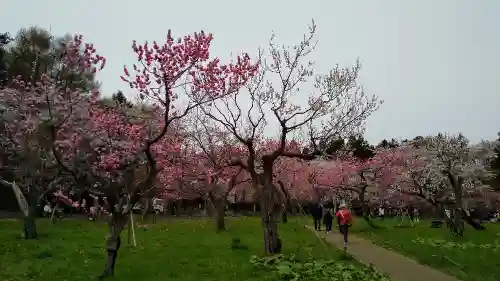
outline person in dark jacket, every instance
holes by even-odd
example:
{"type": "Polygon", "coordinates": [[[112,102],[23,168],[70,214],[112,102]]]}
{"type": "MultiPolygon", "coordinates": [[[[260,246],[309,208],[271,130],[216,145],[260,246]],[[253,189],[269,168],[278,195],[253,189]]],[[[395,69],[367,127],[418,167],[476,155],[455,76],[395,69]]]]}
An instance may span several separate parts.
{"type": "Polygon", "coordinates": [[[311,212],[313,217],[315,230],[321,230],[321,221],[323,214],[323,209],[320,203],[318,202],[319,203],[315,203],[312,208],[312,212],[311,212]]]}
{"type": "Polygon", "coordinates": [[[331,208],[325,208],[325,213],[323,217],[323,221],[325,225],[325,229],[327,234],[332,230],[333,219],[334,219],[332,212],[333,212],[331,208]]]}

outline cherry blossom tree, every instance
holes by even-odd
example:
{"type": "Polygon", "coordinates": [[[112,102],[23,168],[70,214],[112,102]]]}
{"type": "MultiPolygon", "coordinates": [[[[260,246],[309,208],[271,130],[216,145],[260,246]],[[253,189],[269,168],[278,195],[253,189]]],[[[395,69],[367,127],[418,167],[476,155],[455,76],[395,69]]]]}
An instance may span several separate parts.
{"type": "Polygon", "coordinates": [[[315,45],[314,36],[317,28],[313,21],[308,33],[299,44],[289,48],[277,46],[272,37],[269,47],[268,58],[263,51],[259,54],[260,61],[258,73],[245,85],[246,91],[238,91],[218,101],[201,107],[205,114],[223,126],[225,130],[233,135],[246,149],[245,157],[235,158],[232,164],[243,168],[250,174],[252,186],[258,193],[260,200],[264,230],[265,253],[275,253],[279,251],[281,241],[279,237],[276,216],[280,211],[280,206],[276,203],[280,194],[273,181],[275,161],[282,157],[293,157],[310,160],[315,157],[311,150],[288,145],[292,139],[309,142],[314,151],[319,143],[341,135],[349,135],[362,131],[364,127],[364,120],[381,104],[376,97],[367,96],[357,82],[358,75],[361,67],[359,61],[351,68],[341,68],[337,66],[326,74],[316,75],[311,84],[307,84],[314,75],[313,63],[307,60],[315,45]],[[258,157],[258,142],[266,127],[273,121],[278,125],[277,147],[258,157]],[[306,103],[299,101],[304,95],[309,96],[306,103]]]}
{"type": "Polygon", "coordinates": [[[28,119],[40,120],[48,130],[51,150],[54,158],[65,173],[71,176],[78,190],[84,190],[96,195],[106,197],[111,216],[106,244],[108,258],[102,277],[113,275],[115,262],[120,246],[120,235],[136,202],[155,187],[160,172],[162,182],[175,180],[178,171],[176,164],[181,148],[182,127],[180,121],[195,108],[237,91],[256,72],[256,66],[251,63],[248,55],[243,55],[234,63],[223,65],[217,59],[209,59],[209,50],[213,35],[202,32],[175,40],[169,31],[164,44],[131,44],[139,63],[133,66],[135,74],[131,74],[125,66],[122,79],[139,92],[141,104],[135,108],[139,114],[133,114],[128,107],[107,107],[100,103],[99,89],[93,89],[91,94],[71,85],[71,81],[60,81],[57,74],[72,71],[95,73],[104,67],[105,58],[97,54],[93,44],[84,44],[81,36],[75,36],[73,41],[68,43],[58,73],[45,73],[36,85],[20,84],[21,90],[10,90],[4,94],[21,96],[28,99],[15,105],[30,107],[28,119]]]}
{"type": "Polygon", "coordinates": [[[412,196],[420,199],[429,204],[434,210],[435,214],[438,218],[442,216],[444,205],[450,204],[452,203],[449,198],[449,191],[447,179],[442,176],[442,172],[428,163],[429,157],[423,150],[415,150],[412,148],[409,153],[405,167],[406,171],[402,174],[401,181],[395,184],[394,187],[397,191],[405,195],[412,196]]]}
{"type": "Polygon", "coordinates": [[[402,184],[400,190],[404,193],[422,198],[437,208],[448,201],[453,204],[453,224],[452,231],[457,235],[462,235],[464,227],[464,200],[480,193],[490,194],[491,188],[484,183],[492,176],[488,168],[490,163],[495,157],[494,152],[495,142],[482,141],[477,144],[472,144],[463,134],[452,135],[439,134],[435,136],[429,136],[409,143],[413,150],[411,161],[407,164],[408,171],[407,175],[410,183],[406,185],[402,184]]]}
{"type": "Polygon", "coordinates": [[[310,168],[309,161],[306,161],[299,158],[288,158],[282,157],[275,162],[274,177],[275,184],[280,188],[281,196],[283,203],[282,218],[285,223],[287,219],[287,211],[290,209],[294,210],[303,211],[303,203],[310,202],[318,195],[315,192],[314,187],[309,180],[310,174],[310,168]]]}
{"type": "Polygon", "coordinates": [[[402,172],[402,168],[406,160],[407,155],[406,151],[397,148],[391,149],[378,148],[373,157],[366,160],[362,160],[349,156],[340,158],[336,160],[314,162],[315,184],[321,186],[354,193],[361,205],[363,217],[371,227],[376,227],[371,221],[369,215],[369,200],[375,200],[375,198],[384,197],[394,183],[398,182],[402,172]]]}
{"type": "Polygon", "coordinates": [[[230,193],[238,186],[249,181],[248,175],[242,168],[231,166],[230,162],[233,156],[242,154],[242,146],[229,134],[221,130],[218,125],[204,115],[200,112],[191,119],[190,127],[193,128],[188,135],[192,142],[192,146],[193,152],[191,156],[186,158],[188,174],[184,179],[194,180],[198,186],[199,194],[206,198],[213,212],[216,224],[217,231],[222,231],[226,229],[225,222],[225,210],[227,206],[227,199],[230,193]]]}
{"type": "Polygon", "coordinates": [[[22,195],[18,195],[18,202],[24,215],[24,221],[23,234],[26,239],[33,239],[37,237],[37,231],[35,221],[35,211],[42,204],[45,197],[52,192],[61,187],[61,183],[67,180],[61,173],[51,151],[51,144],[47,137],[48,133],[42,112],[47,108],[40,99],[36,90],[38,86],[23,82],[18,76],[9,87],[0,89],[0,118],[2,122],[0,135],[2,146],[0,165],[1,172],[0,179],[1,186],[12,188],[17,193],[19,189],[27,198],[22,195]]]}

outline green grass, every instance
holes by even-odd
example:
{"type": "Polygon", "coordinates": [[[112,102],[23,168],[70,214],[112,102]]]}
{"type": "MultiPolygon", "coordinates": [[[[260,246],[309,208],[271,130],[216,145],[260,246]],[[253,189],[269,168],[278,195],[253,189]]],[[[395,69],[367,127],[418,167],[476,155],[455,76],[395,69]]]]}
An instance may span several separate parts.
{"type": "MultiPolygon", "coordinates": [[[[145,228],[136,229],[137,247],[128,244],[126,230],[122,235],[122,246],[117,261],[115,279],[121,281],[198,280],[277,280],[278,274],[256,269],[250,262],[251,255],[260,255],[263,250],[263,230],[258,219],[228,219],[229,231],[217,234],[214,230],[214,224],[208,220],[165,220],[145,228]],[[239,238],[248,249],[233,250],[230,245],[234,238],[239,238]]],[[[105,262],[104,240],[106,235],[106,227],[104,223],[79,220],[61,220],[52,226],[48,220],[37,220],[37,226],[41,237],[36,240],[24,240],[20,238],[21,221],[0,220],[0,280],[5,281],[22,280],[51,281],[55,280],[64,281],[95,280],[102,270],[105,262]]],[[[299,260],[312,257],[319,259],[337,260],[341,258],[341,253],[323,242],[301,224],[292,220],[287,224],[280,224],[280,234],[282,238],[284,254],[295,254],[299,260]]]]}
{"type": "Polygon", "coordinates": [[[357,219],[352,232],[371,239],[374,243],[393,250],[398,251],[423,263],[446,272],[466,281],[489,281],[500,280],[500,225],[486,224],[486,231],[476,231],[467,225],[463,237],[454,237],[444,225],[442,229],[429,228],[430,221],[422,221],[413,228],[399,228],[400,219],[374,220],[383,228],[375,230],[370,229],[362,219],[357,219]]]}

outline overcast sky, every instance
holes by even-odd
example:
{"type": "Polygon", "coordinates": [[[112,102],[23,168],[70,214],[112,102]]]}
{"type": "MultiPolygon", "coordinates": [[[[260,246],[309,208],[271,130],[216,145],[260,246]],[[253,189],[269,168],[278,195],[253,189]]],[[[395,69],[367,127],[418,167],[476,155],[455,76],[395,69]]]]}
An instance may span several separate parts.
{"type": "Polygon", "coordinates": [[[254,54],[259,46],[265,47],[272,32],[276,32],[278,42],[286,44],[298,43],[312,18],[316,21],[318,45],[313,57],[318,72],[324,72],[338,64],[350,67],[359,56],[363,65],[360,80],[368,94],[376,94],[386,102],[368,121],[366,137],[371,143],[386,138],[409,138],[441,132],[462,132],[472,140],[493,139],[500,130],[498,109],[500,105],[500,1],[441,0],[397,1],[337,1],[261,0],[245,1],[214,0],[210,1],[110,0],[63,1],[59,0],[2,0],[1,30],[14,34],[20,28],[35,25],[52,30],[52,34],[82,33],[86,41],[93,42],[101,55],[107,56],[107,67],[97,78],[103,83],[103,91],[110,94],[120,88],[128,95],[133,95],[119,78],[124,64],[132,64],[134,57],[130,47],[132,40],[161,41],[170,27],[176,37],[200,30],[214,33],[213,54],[227,60],[231,52],[247,51],[254,54]]]}

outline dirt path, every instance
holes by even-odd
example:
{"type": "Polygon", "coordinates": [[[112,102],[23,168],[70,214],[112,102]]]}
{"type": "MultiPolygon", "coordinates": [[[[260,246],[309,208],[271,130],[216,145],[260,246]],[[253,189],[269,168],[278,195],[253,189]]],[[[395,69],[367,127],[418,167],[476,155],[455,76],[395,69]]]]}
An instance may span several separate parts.
{"type": "MultiPolygon", "coordinates": [[[[354,258],[360,262],[368,266],[372,265],[376,269],[381,272],[387,273],[393,280],[398,281],[460,281],[457,278],[450,276],[435,269],[422,265],[415,261],[402,255],[378,246],[367,240],[353,235],[349,235],[349,243],[347,252],[354,258]]],[[[323,232],[317,234],[321,237],[324,237],[326,241],[343,250],[343,239],[341,235],[335,231],[327,235],[323,232]]],[[[310,226],[306,227],[312,231],[314,231],[310,226]]]]}

